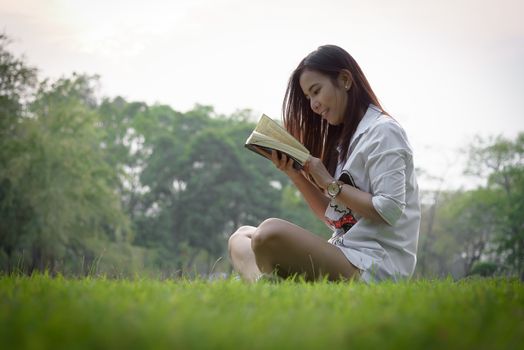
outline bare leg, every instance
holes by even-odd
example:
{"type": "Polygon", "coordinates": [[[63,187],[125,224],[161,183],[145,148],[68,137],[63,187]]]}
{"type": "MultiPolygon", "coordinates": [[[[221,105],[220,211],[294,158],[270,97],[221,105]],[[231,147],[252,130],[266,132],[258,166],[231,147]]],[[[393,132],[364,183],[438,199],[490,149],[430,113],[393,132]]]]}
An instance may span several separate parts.
{"type": "Polygon", "coordinates": [[[242,226],[234,233],[229,237],[229,254],[234,268],[244,280],[251,282],[255,281],[261,274],[261,273],[256,264],[254,253],[251,246],[251,240],[253,234],[257,228],[252,226],[242,226]]]}
{"type": "Polygon", "coordinates": [[[321,238],[298,226],[280,219],[268,219],[261,223],[253,233],[251,243],[257,265],[262,273],[271,273],[276,270],[279,276],[286,277],[296,274],[304,276],[306,280],[315,280],[326,276],[330,280],[342,280],[351,279],[359,276],[359,270],[351,264],[339,249],[321,238]]]}

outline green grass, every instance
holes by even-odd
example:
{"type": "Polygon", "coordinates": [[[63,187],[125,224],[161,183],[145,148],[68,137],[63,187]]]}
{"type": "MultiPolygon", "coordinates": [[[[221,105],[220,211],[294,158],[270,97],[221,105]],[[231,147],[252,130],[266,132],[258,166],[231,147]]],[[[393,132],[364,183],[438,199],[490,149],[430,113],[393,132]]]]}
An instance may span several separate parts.
{"type": "Polygon", "coordinates": [[[450,280],[430,281],[417,281],[371,285],[356,283],[345,284],[284,282],[279,284],[263,283],[250,285],[234,280],[212,282],[202,281],[113,280],[100,278],[68,279],[37,275],[32,277],[0,276],[0,346],[4,349],[188,349],[199,348],[222,349],[362,349],[524,349],[524,285],[516,280],[494,279],[477,279],[455,282],[450,280]]]}

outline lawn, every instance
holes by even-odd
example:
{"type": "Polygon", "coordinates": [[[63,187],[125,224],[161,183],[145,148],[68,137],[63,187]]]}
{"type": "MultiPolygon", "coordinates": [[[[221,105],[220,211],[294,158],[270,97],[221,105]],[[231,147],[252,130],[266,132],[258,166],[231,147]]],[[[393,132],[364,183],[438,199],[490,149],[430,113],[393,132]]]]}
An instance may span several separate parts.
{"type": "Polygon", "coordinates": [[[294,282],[246,284],[234,279],[218,281],[129,279],[113,280],[101,278],[68,279],[43,275],[35,275],[30,277],[0,276],[0,347],[4,349],[196,349],[340,349],[524,349],[524,285],[517,280],[502,279],[436,280],[367,285],[360,283],[308,283],[294,282]]]}

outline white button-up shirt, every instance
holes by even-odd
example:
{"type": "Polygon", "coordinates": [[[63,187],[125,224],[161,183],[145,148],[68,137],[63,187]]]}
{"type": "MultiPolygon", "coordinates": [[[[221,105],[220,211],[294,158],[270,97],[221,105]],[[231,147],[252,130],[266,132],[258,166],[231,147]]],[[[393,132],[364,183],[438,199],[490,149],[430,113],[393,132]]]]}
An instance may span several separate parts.
{"type": "Polygon", "coordinates": [[[404,130],[392,117],[385,115],[374,105],[370,105],[359,125],[350,143],[350,152],[347,161],[339,163],[334,177],[344,182],[372,195],[373,206],[386,223],[377,222],[361,216],[335,200],[331,201],[325,213],[326,221],[334,230],[333,235],[329,242],[339,247],[351,263],[361,270],[361,279],[367,282],[411,277],[415,269],[420,220],[420,206],[418,188],[413,161],[413,155],[404,130]]]}

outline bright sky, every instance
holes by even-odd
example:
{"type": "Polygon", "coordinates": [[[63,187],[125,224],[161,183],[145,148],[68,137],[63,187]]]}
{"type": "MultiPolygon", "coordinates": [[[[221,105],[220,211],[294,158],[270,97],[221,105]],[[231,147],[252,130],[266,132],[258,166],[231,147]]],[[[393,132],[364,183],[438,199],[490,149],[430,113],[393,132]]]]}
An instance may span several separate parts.
{"type": "MultiPolygon", "coordinates": [[[[346,49],[359,62],[385,109],[403,125],[414,148],[417,165],[436,176],[447,176],[446,187],[468,186],[466,180],[459,176],[463,168],[463,155],[456,150],[469,144],[474,134],[513,137],[524,128],[524,6],[523,0],[397,0],[249,0],[126,0],[0,0],[0,28],[14,40],[10,50],[26,55],[27,62],[41,69],[41,77],[61,77],[76,72],[101,75],[101,94],[107,96],[120,95],[129,100],[164,103],[184,113],[197,103],[212,105],[218,113],[228,114],[238,109],[251,108],[257,115],[263,112],[275,118],[281,117],[281,104],[289,74],[304,56],[322,44],[336,44],[346,49]]],[[[421,178],[421,185],[431,186],[427,180],[421,178]]]]}

